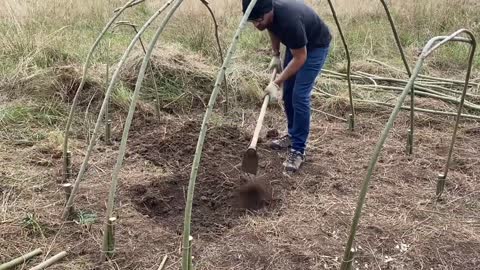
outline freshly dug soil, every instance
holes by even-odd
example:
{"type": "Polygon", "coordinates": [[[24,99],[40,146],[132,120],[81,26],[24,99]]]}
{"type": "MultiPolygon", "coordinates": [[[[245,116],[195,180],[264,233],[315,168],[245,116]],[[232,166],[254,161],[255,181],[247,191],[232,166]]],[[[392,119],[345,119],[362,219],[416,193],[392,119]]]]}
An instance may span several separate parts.
{"type": "MultiPolygon", "coordinates": [[[[282,177],[281,166],[282,160],[278,154],[258,150],[261,156],[267,154],[263,158],[274,162],[261,170],[266,171],[263,176],[255,177],[250,176],[241,171],[241,163],[244,151],[249,143],[249,138],[243,135],[237,127],[227,126],[212,127],[208,130],[195,188],[192,218],[193,230],[200,233],[219,233],[233,226],[236,219],[248,210],[259,210],[265,207],[270,208],[276,207],[280,203],[272,198],[272,188],[284,188],[289,185],[289,181],[273,181],[282,177]]],[[[184,211],[191,166],[199,134],[200,122],[189,121],[163,139],[159,128],[152,126],[136,132],[132,137],[131,151],[149,161],[168,172],[167,176],[148,180],[148,184],[133,185],[130,189],[130,196],[138,211],[153,218],[160,223],[175,230],[180,233],[183,226],[184,211]]]]}

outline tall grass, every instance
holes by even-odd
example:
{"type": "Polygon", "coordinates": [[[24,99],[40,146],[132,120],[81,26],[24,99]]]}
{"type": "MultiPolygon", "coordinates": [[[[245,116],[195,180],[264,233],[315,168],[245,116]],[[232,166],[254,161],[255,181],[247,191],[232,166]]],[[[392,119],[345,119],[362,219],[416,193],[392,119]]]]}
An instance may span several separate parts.
{"type": "MultiPolygon", "coordinates": [[[[0,0],[0,55],[3,59],[0,64],[1,70],[14,70],[17,59],[24,57],[30,53],[37,52],[36,58],[45,58],[39,63],[33,63],[33,66],[45,67],[60,61],[73,61],[80,62],[96,34],[110,16],[112,10],[123,2],[119,0],[100,1],[90,0],[79,1],[69,0],[32,0],[28,1],[0,0]],[[56,31],[55,37],[50,36],[56,31]]],[[[480,35],[480,2],[475,0],[425,0],[421,1],[407,0],[405,1],[390,1],[390,5],[399,30],[401,39],[409,55],[411,63],[419,47],[432,36],[449,33],[460,28],[468,28],[480,35]]],[[[396,60],[397,52],[379,0],[334,0],[334,4],[346,33],[347,40],[351,48],[354,60],[360,60],[371,57],[396,60]]],[[[219,64],[219,58],[216,50],[212,23],[207,11],[200,1],[190,0],[179,11],[171,25],[166,30],[166,36],[169,42],[176,42],[189,49],[207,56],[219,64]]],[[[241,14],[240,0],[210,1],[220,26],[220,35],[224,49],[233,34],[235,24],[241,14]]],[[[250,27],[241,40],[239,53],[245,62],[253,64],[251,55],[259,56],[263,50],[268,49],[268,39],[264,33],[259,33],[250,27]]],[[[457,53],[460,48],[454,46],[439,53],[433,62],[443,69],[464,63],[464,52],[457,53]]],[[[110,59],[98,55],[94,61],[113,61],[127,44],[131,36],[126,30],[117,32],[112,41],[110,59]]],[[[163,1],[148,1],[139,8],[127,12],[126,18],[138,23],[146,18],[163,1]]],[[[314,0],[307,0],[327,22],[332,30],[336,32],[332,17],[326,1],[314,0]]],[[[329,64],[345,59],[340,41],[336,37],[329,64]]],[[[476,66],[480,65],[479,57],[476,58],[476,66]]],[[[262,61],[267,58],[253,57],[262,61]]]]}

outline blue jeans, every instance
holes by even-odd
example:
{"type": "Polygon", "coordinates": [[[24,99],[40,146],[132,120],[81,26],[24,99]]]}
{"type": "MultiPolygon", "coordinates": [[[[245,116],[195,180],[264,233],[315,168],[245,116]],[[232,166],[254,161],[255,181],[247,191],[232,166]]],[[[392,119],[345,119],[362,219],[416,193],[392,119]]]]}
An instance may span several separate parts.
{"type": "MultiPolygon", "coordinates": [[[[284,106],[288,124],[288,133],[291,138],[293,150],[298,151],[304,154],[310,129],[311,111],[311,95],[315,80],[320,73],[328,55],[329,47],[325,48],[313,48],[308,50],[306,61],[301,69],[292,77],[288,80],[284,82],[283,91],[284,106]]],[[[284,66],[286,67],[293,57],[290,51],[287,47],[285,57],[284,66]]]]}

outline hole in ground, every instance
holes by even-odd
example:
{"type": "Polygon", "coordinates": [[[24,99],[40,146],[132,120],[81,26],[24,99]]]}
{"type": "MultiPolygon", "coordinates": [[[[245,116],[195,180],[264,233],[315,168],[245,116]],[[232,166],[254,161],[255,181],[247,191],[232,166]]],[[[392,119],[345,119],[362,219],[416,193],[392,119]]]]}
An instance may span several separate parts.
{"type": "MultiPolygon", "coordinates": [[[[267,163],[261,165],[262,176],[250,182],[240,168],[243,154],[249,142],[249,138],[245,138],[236,126],[220,126],[211,128],[207,134],[195,188],[192,215],[192,230],[198,233],[219,233],[234,226],[237,219],[245,213],[245,209],[267,212],[280,206],[280,200],[271,199],[272,189],[288,190],[293,183],[283,179],[282,170],[282,158],[275,153],[259,150],[261,158],[267,163]]],[[[132,139],[132,151],[154,164],[174,173],[167,177],[148,179],[147,184],[131,186],[129,194],[138,211],[153,218],[158,222],[180,233],[183,229],[184,210],[191,166],[198,137],[200,123],[191,121],[166,136],[162,140],[163,128],[152,126],[136,131],[132,139]]]]}

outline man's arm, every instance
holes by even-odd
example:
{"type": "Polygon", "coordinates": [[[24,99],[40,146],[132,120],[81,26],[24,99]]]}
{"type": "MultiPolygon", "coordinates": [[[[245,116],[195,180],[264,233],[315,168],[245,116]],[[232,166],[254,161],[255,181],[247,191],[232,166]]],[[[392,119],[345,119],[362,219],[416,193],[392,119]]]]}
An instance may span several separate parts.
{"type": "Polygon", "coordinates": [[[304,48],[296,49],[291,49],[291,52],[293,57],[292,59],[287,66],[280,75],[276,78],[275,83],[280,86],[282,84],[287,80],[294,75],[301,69],[305,62],[307,58],[307,51],[306,47],[302,47],[304,48]]]}
{"type": "Polygon", "coordinates": [[[268,31],[270,37],[272,48],[273,56],[280,56],[280,40],[270,31],[268,31]]]}

